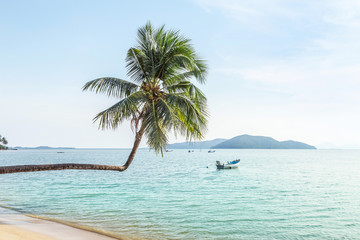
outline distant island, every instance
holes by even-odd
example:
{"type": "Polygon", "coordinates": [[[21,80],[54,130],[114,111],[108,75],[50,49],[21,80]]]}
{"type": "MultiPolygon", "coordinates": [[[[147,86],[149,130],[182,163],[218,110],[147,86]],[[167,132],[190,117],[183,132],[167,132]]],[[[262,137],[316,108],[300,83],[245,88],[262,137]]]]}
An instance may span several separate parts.
{"type": "Polygon", "coordinates": [[[291,140],[283,141],[278,141],[270,137],[260,136],[253,136],[245,134],[243,135],[237,136],[230,139],[224,139],[220,138],[208,141],[197,142],[193,143],[186,143],[188,142],[169,144],[167,147],[170,149],[199,149],[203,148],[222,149],[316,149],[316,147],[300,142],[291,140]]]}
{"type": "Polygon", "coordinates": [[[74,149],[76,148],[70,147],[52,147],[46,146],[30,147],[25,147],[17,146],[15,147],[14,148],[14,149],[23,150],[44,150],[59,149],[74,149]]]}
{"type": "Polygon", "coordinates": [[[189,142],[177,143],[167,145],[167,148],[172,149],[207,149],[219,144],[227,140],[227,139],[222,138],[218,138],[213,140],[207,141],[202,141],[187,143],[189,142]]]}

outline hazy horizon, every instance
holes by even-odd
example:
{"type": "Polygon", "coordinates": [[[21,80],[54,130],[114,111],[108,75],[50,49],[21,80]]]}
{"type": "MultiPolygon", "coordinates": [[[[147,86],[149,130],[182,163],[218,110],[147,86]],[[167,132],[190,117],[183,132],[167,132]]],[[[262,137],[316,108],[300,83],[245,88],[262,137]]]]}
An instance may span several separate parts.
{"type": "MultiPolygon", "coordinates": [[[[126,149],[130,150],[132,146],[128,147],[83,147],[63,146],[51,146],[44,144],[46,145],[32,146],[11,146],[14,148],[19,147],[24,148],[28,148],[49,147],[55,149],[64,149],[68,148],[75,149],[126,149]]],[[[317,146],[313,145],[318,149],[324,149],[324,150],[328,149],[332,149],[337,150],[335,149],[342,150],[359,150],[360,148],[360,147],[356,145],[352,145],[338,146],[328,143],[329,144],[325,143],[317,146]]],[[[195,142],[203,142],[210,141],[218,139],[221,139],[228,140],[232,138],[227,138],[217,137],[217,138],[199,141],[192,141],[195,142]]],[[[177,141],[175,142],[169,143],[169,145],[174,144],[182,143],[186,143],[186,141],[177,141]]],[[[144,146],[139,149],[150,149],[146,146],[144,146]]],[[[295,139],[289,139],[285,140],[282,141],[286,141],[291,140],[295,141],[299,142],[295,139]]],[[[270,136],[260,136],[263,137],[272,137],[270,136]]],[[[191,142],[187,142],[190,144],[191,146],[191,142]]],[[[290,150],[288,149],[283,149],[286,150],[290,150]]],[[[243,135],[247,135],[249,134],[245,134],[243,135]]],[[[308,143],[302,142],[306,144],[308,143]]],[[[236,137],[238,136],[233,136],[236,137]]],[[[180,150],[182,149],[177,149],[180,150]]]]}
{"type": "MultiPolygon", "coordinates": [[[[73,146],[77,148],[127,148],[132,146],[134,137],[128,122],[115,131],[102,131],[91,121],[97,113],[114,104],[118,100],[90,92],[82,92],[81,88],[86,82],[99,77],[112,76],[128,80],[124,60],[128,49],[136,44],[136,30],[150,20],[155,27],[165,24],[167,29],[177,29],[185,36],[191,39],[196,51],[208,62],[209,72],[206,85],[199,86],[208,98],[210,114],[209,130],[204,139],[228,138],[243,134],[269,136],[281,141],[292,139],[318,147],[323,146],[360,148],[359,136],[360,70],[360,2],[355,0],[343,1],[268,1],[262,0],[241,2],[233,0],[134,1],[130,2],[109,1],[104,2],[72,1],[50,2],[36,1],[3,1],[0,5],[4,12],[1,16],[0,99],[2,103],[0,119],[0,134],[8,139],[10,146],[34,147],[43,145],[56,146],[73,146]],[[131,11],[136,9],[136,19],[131,11]]],[[[182,142],[183,138],[170,137],[170,143],[182,142]]],[[[141,147],[146,147],[144,138],[141,147]]]]}

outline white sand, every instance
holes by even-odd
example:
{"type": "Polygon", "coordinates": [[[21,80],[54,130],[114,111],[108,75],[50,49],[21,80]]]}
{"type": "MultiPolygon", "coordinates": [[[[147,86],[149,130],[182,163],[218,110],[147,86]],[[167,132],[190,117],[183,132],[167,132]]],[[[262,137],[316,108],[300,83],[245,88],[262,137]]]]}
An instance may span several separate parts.
{"type": "Polygon", "coordinates": [[[0,240],[113,240],[117,239],[103,235],[97,233],[84,230],[58,223],[41,219],[29,217],[19,213],[9,210],[2,208],[0,214],[0,240]]]}

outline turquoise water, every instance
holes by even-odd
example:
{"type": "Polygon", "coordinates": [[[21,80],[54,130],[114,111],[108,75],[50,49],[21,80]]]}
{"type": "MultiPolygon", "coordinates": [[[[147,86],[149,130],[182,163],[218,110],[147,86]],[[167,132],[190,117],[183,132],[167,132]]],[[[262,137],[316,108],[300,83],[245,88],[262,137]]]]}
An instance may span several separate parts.
{"type": "MultiPolygon", "coordinates": [[[[189,153],[185,150],[176,150],[165,154],[164,158],[158,157],[147,150],[139,150],[131,168],[122,173],[113,172],[68,170],[0,175],[0,205],[12,207],[25,212],[87,225],[123,235],[131,239],[141,238],[148,239],[294,239],[360,239],[360,150],[219,150],[209,155],[206,150],[189,153]],[[215,170],[215,160],[230,160],[241,157],[240,168],[230,170],[215,170]]],[[[0,165],[9,165],[72,162],[108,164],[118,164],[127,158],[130,150],[65,150],[65,154],[58,154],[54,151],[36,150],[25,150],[21,151],[0,151],[0,165]]]]}

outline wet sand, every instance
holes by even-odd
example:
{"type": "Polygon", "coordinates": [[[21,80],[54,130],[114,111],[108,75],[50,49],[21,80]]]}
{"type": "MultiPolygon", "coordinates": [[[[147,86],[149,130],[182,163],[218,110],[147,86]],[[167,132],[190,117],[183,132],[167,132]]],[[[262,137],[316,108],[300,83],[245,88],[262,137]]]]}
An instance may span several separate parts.
{"type": "Polygon", "coordinates": [[[0,240],[111,240],[122,239],[120,238],[115,238],[103,235],[98,233],[77,228],[55,222],[37,218],[35,218],[19,213],[9,210],[2,209],[0,216],[0,240]]]}

